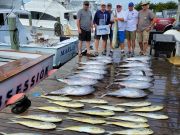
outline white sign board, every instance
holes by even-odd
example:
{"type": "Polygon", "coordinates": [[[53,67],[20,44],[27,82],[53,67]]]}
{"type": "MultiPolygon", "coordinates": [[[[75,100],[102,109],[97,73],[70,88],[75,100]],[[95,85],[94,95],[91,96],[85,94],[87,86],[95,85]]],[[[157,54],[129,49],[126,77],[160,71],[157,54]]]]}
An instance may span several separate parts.
{"type": "Polygon", "coordinates": [[[105,35],[110,34],[110,29],[109,25],[100,25],[96,27],[96,35],[105,35]]]}
{"type": "Polygon", "coordinates": [[[18,93],[26,92],[31,89],[36,85],[42,80],[48,76],[48,71],[52,69],[53,59],[53,57],[50,57],[45,60],[27,69],[12,77],[8,79],[3,81],[4,82],[0,82],[0,110],[4,108],[5,106],[6,101],[12,96],[18,93]]]}

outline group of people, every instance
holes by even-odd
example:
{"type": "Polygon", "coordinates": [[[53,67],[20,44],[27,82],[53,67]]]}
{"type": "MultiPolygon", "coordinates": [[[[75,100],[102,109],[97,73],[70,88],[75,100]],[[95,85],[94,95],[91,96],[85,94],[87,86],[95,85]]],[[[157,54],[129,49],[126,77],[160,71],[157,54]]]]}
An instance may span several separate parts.
{"type": "Polygon", "coordinates": [[[113,50],[113,41],[112,43],[113,38],[114,22],[117,21],[117,29],[118,46],[119,44],[121,50],[121,54],[125,55],[124,47],[125,49],[125,39],[127,39],[128,48],[128,52],[127,52],[129,56],[133,56],[134,54],[136,38],[138,42],[140,47],[140,51],[139,54],[141,55],[145,55],[147,54],[149,35],[151,29],[153,28],[155,16],[153,12],[149,9],[149,2],[145,1],[141,3],[142,8],[139,12],[134,9],[134,3],[132,2],[131,1],[128,5],[128,10],[124,12],[122,5],[117,3],[115,11],[112,10],[112,4],[110,3],[106,4],[102,2],[100,9],[95,14],[93,19],[92,14],[89,9],[90,5],[89,1],[84,1],[82,9],[78,11],[77,18],[77,24],[79,36],[78,56],[82,56],[81,55],[82,44],[84,40],[86,43],[87,51],[87,55],[92,56],[90,50],[91,33],[94,32],[95,46],[95,52],[93,56],[98,56],[99,54],[99,42],[102,37],[102,54],[106,56],[106,51],[107,41],[109,38],[110,42],[110,54],[112,54],[113,50]],[[97,31],[99,26],[108,26],[110,32],[107,34],[103,34],[101,35],[97,34],[97,31]],[[95,27],[95,32],[94,30],[95,27]]]}

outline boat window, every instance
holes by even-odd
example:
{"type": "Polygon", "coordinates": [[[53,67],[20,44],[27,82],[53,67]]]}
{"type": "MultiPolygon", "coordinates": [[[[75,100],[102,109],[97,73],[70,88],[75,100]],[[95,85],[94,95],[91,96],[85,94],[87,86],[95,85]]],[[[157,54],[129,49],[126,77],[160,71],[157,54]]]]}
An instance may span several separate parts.
{"type": "Polygon", "coordinates": [[[76,21],[77,18],[77,15],[73,15],[73,17],[76,21]]]}
{"type": "Polygon", "coordinates": [[[4,25],[4,18],[3,14],[0,14],[0,24],[1,26],[4,25]]]}
{"type": "Polygon", "coordinates": [[[32,11],[31,13],[32,15],[32,19],[33,19],[40,20],[38,19],[43,20],[52,20],[56,21],[56,18],[52,16],[45,13],[32,11]]]}
{"type": "Polygon", "coordinates": [[[24,14],[20,14],[19,17],[20,18],[24,19],[28,19],[28,15],[24,14]]]}
{"type": "Polygon", "coordinates": [[[69,13],[64,13],[64,18],[68,20],[69,22],[70,17],[69,13]]]}

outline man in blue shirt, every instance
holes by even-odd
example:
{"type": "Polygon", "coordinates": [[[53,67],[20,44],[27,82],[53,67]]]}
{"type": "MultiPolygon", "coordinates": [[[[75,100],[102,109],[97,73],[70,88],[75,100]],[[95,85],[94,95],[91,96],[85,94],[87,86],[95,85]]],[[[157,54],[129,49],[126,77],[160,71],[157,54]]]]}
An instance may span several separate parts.
{"type": "MultiPolygon", "coordinates": [[[[111,24],[110,19],[110,15],[108,11],[106,11],[106,6],[103,2],[101,5],[101,9],[96,12],[94,18],[94,22],[93,20],[95,28],[95,29],[98,27],[96,26],[104,25],[108,25],[110,26],[111,24]]],[[[97,35],[96,31],[95,32],[95,52],[96,50],[95,55],[96,56],[98,55],[99,41],[102,36],[102,40],[103,40],[102,42],[103,50],[102,54],[105,55],[106,55],[106,47],[108,36],[108,34],[104,35],[97,35]]]]}

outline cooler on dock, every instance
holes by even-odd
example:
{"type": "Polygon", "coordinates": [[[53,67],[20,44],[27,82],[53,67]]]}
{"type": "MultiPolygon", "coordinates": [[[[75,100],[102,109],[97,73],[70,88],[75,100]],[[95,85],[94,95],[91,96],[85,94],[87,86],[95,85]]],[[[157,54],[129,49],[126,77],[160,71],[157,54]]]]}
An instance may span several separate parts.
{"type": "Polygon", "coordinates": [[[159,34],[154,34],[153,37],[153,42],[151,46],[150,52],[150,54],[153,48],[154,50],[154,55],[155,57],[159,57],[160,54],[166,54],[168,58],[171,57],[172,52],[173,52],[173,56],[175,56],[176,48],[175,50],[176,43],[175,39],[173,35],[169,35],[159,34]]]}

